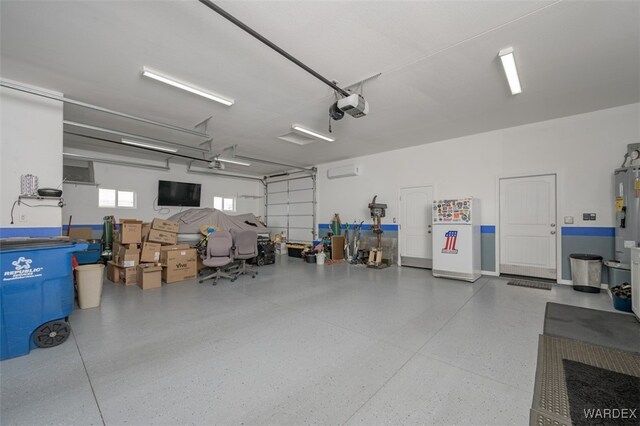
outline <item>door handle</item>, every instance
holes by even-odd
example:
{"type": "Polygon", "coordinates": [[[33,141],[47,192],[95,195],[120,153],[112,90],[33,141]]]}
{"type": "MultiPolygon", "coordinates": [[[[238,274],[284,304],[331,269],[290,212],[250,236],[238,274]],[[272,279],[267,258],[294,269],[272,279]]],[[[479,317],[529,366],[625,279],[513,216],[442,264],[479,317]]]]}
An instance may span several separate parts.
{"type": "Polygon", "coordinates": [[[555,235],[556,233],[556,231],[551,231],[550,233],[551,235],[555,235]]]}

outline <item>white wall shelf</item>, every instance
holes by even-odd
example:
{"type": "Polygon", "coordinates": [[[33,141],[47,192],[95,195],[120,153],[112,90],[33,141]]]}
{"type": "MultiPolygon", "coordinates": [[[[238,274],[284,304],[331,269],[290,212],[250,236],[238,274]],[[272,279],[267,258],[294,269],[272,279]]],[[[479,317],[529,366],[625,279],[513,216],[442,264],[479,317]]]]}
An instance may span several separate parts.
{"type": "Polygon", "coordinates": [[[56,201],[62,200],[63,197],[44,196],[32,195],[19,195],[19,200],[25,199],[29,199],[48,200],[58,200],[56,201]]]}

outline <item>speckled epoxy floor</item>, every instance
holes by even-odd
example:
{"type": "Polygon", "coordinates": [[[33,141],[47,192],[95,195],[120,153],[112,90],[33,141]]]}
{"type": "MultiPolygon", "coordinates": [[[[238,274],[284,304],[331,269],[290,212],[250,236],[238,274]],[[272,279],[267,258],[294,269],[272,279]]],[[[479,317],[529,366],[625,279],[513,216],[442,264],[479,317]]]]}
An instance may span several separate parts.
{"type": "Polygon", "coordinates": [[[473,284],[433,278],[428,270],[394,267],[380,271],[346,265],[320,266],[306,264],[298,259],[282,257],[275,266],[262,267],[257,278],[242,277],[234,283],[222,280],[218,286],[186,282],[144,292],[136,286],[124,287],[105,282],[102,307],[74,312],[71,319],[74,335],[65,344],[52,349],[32,351],[30,355],[0,363],[0,424],[275,424],[527,424],[532,395],[538,334],[542,332],[545,303],[549,301],[612,310],[608,295],[576,293],[570,287],[556,286],[550,291],[507,286],[505,280],[485,277],[473,284]]]}

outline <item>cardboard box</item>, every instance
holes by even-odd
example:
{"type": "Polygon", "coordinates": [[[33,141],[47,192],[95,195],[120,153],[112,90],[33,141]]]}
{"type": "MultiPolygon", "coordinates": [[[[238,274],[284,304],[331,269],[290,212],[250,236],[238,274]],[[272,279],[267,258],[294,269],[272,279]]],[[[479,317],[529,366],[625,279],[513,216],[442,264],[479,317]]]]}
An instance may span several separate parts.
{"type": "Polygon", "coordinates": [[[146,242],[147,241],[149,232],[151,228],[151,223],[146,222],[142,224],[141,233],[141,240],[142,242],[146,242]]]}
{"type": "Polygon", "coordinates": [[[177,222],[156,218],[152,220],[151,229],[152,229],[174,233],[179,233],[179,225],[177,222]]]}
{"type": "Polygon", "coordinates": [[[148,236],[147,241],[170,245],[175,245],[177,242],[177,234],[165,231],[162,231],[151,229],[148,236]]]}
{"type": "Polygon", "coordinates": [[[117,256],[122,246],[128,249],[135,249],[139,248],[139,244],[135,243],[131,244],[121,244],[121,243],[117,241],[113,241],[112,246],[112,251],[114,256],[117,256]]]}
{"type": "Polygon", "coordinates": [[[116,262],[118,266],[125,267],[133,267],[137,266],[140,262],[140,251],[137,247],[137,245],[132,244],[130,245],[120,245],[116,258],[116,262]]]}
{"type": "Polygon", "coordinates": [[[168,245],[161,246],[161,259],[162,257],[162,253],[165,252],[173,250],[183,250],[192,248],[188,245],[190,244],[183,243],[182,244],[168,245]]]}
{"type": "Polygon", "coordinates": [[[116,284],[120,282],[120,271],[119,273],[120,267],[113,261],[108,261],[107,266],[107,279],[112,282],[116,284]]]}
{"type": "Polygon", "coordinates": [[[120,281],[124,283],[127,286],[131,285],[135,285],[137,280],[137,267],[119,267],[120,281]]]}
{"type": "Polygon", "coordinates": [[[88,227],[71,227],[69,230],[69,237],[72,238],[85,240],[89,240],[93,239],[93,232],[92,228],[88,227]]]}
{"type": "Polygon", "coordinates": [[[345,253],[344,249],[345,245],[345,236],[331,236],[331,260],[337,260],[344,259],[345,253]]]}
{"type": "Polygon", "coordinates": [[[165,246],[161,248],[161,262],[163,267],[162,274],[163,281],[167,283],[172,283],[196,278],[197,274],[197,253],[195,249],[191,249],[187,244],[181,244],[172,246],[165,246]]]}
{"type": "Polygon", "coordinates": [[[120,219],[119,242],[123,244],[137,243],[141,243],[142,227],[142,221],[130,219],[120,219]]]}
{"type": "Polygon", "coordinates": [[[140,288],[144,290],[161,287],[161,283],[162,267],[153,263],[143,264],[138,265],[137,270],[137,284],[140,288]]]}
{"type": "Polygon", "coordinates": [[[109,261],[107,265],[107,278],[115,284],[122,283],[126,285],[132,285],[136,284],[137,272],[137,267],[124,267],[117,265],[114,261],[109,261]]]}
{"type": "Polygon", "coordinates": [[[142,243],[142,248],[140,256],[140,262],[145,263],[155,263],[160,262],[160,254],[161,244],[157,243],[147,242],[142,243]]]}

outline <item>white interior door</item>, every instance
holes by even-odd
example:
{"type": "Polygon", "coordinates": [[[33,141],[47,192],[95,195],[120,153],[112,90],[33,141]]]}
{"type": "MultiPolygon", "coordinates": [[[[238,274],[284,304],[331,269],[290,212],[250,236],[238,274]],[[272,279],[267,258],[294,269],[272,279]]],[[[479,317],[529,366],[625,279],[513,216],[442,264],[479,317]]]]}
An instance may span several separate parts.
{"type": "Polygon", "coordinates": [[[552,279],[556,279],[556,240],[558,228],[556,224],[556,175],[542,175],[536,176],[500,179],[500,273],[552,279]]]}
{"type": "Polygon", "coordinates": [[[400,245],[401,265],[428,268],[432,268],[432,217],[433,187],[429,186],[424,187],[404,188],[400,189],[400,245]]]}

